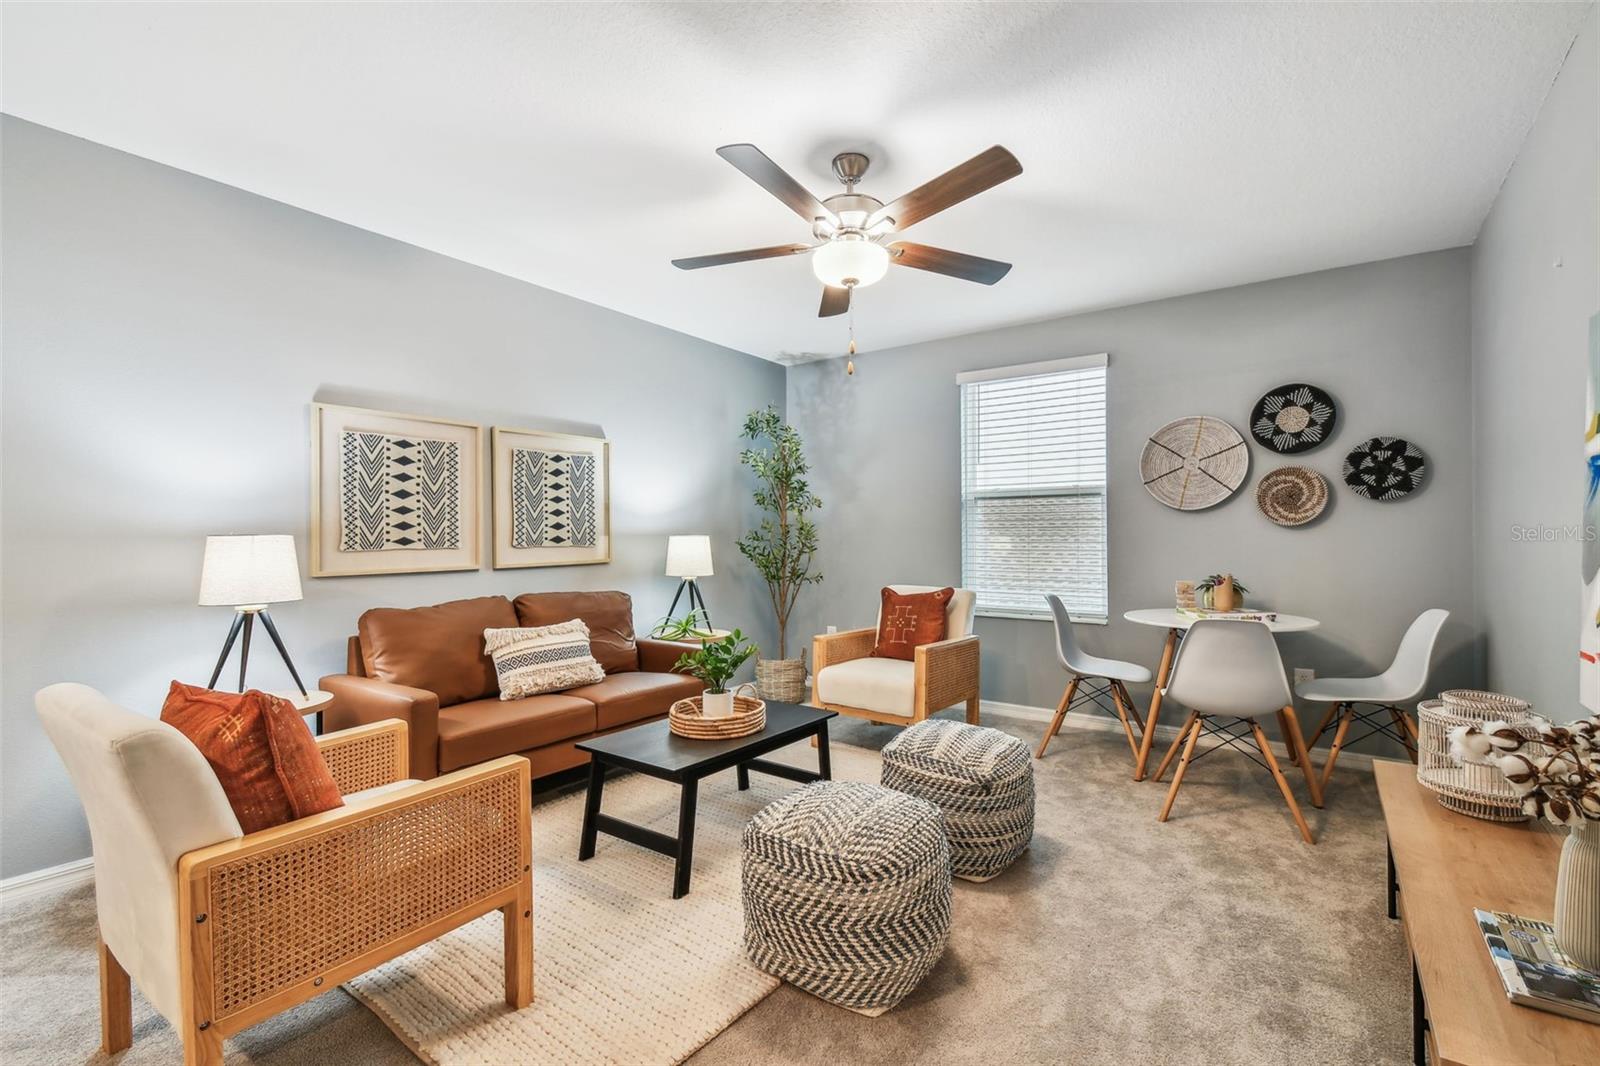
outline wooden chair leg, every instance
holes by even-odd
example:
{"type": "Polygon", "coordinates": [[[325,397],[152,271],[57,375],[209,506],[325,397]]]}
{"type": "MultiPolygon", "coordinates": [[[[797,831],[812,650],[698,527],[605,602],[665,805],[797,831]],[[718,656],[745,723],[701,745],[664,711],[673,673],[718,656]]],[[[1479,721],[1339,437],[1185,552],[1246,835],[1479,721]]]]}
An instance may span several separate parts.
{"type": "Polygon", "coordinates": [[[1315,839],[1301,812],[1290,787],[1275,757],[1271,751],[1270,745],[1257,720],[1251,719],[1251,726],[1255,740],[1290,810],[1294,820],[1305,842],[1309,844],[1315,844],[1315,839]]]}
{"type": "Polygon", "coordinates": [[[1157,820],[1164,823],[1168,818],[1187,768],[1190,762],[1198,739],[1202,731],[1202,725],[1198,714],[1191,712],[1190,721],[1186,728],[1187,740],[1182,757],[1175,772],[1173,781],[1169,789],[1157,820]]]}
{"type": "Polygon", "coordinates": [[[1168,681],[1178,639],[1178,630],[1169,628],[1155,679],[1155,686],[1146,720],[1145,730],[1134,774],[1134,781],[1140,781],[1144,779],[1161,705],[1164,698],[1164,688],[1168,681]]]}
{"type": "Polygon", "coordinates": [[[1307,748],[1314,747],[1320,738],[1326,731],[1339,713],[1344,704],[1336,702],[1330,705],[1317,729],[1307,740],[1307,748]]]}
{"type": "Polygon", "coordinates": [[[1280,728],[1291,765],[1299,765],[1299,760],[1296,748],[1289,740],[1289,728],[1286,718],[1280,710],[1277,715],[1280,728]]]}
{"type": "Polygon", "coordinates": [[[1199,717],[1196,712],[1191,712],[1186,718],[1177,736],[1160,763],[1154,778],[1158,783],[1162,778],[1191,729],[1196,723],[1199,717]]]}
{"type": "Polygon", "coordinates": [[[1141,741],[1146,727],[1144,719],[1132,697],[1122,681],[1114,682],[1121,694],[1122,698],[1140,733],[1141,741]]]}
{"type": "Polygon", "coordinates": [[[1121,723],[1134,760],[1136,765],[1138,756],[1138,741],[1135,737],[1133,730],[1118,683],[1114,681],[1107,682],[1113,698],[1115,708],[1121,723]]]}
{"type": "Polygon", "coordinates": [[[1396,722],[1410,758],[1414,765],[1418,762],[1418,748],[1419,736],[1417,728],[1410,715],[1403,709],[1391,707],[1389,711],[1396,722]]]}
{"type": "Polygon", "coordinates": [[[208,1025],[206,1029],[193,1028],[183,1036],[183,1066],[223,1066],[223,1037],[214,1025],[208,1025]]]}
{"type": "Polygon", "coordinates": [[[976,696],[966,701],[966,723],[976,725],[980,723],[980,699],[976,696]]]}
{"type": "Polygon", "coordinates": [[[1080,679],[1077,675],[1073,675],[1060,702],[1050,725],[1045,732],[1035,756],[1037,758],[1042,758],[1049,742],[1059,731],[1078,687],[1080,679]]]}
{"type": "Polygon", "coordinates": [[[1355,715],[1353,705],[1345,705],[1345,709],[1342,714],[1339,725],[1336,731],[1323,769],[1321,786],[1325,796],[1334,766],[1341,751],[1344,741],[1355,715]]]}
{"type": "Polygon", "coordinates": [[[1309,751],[1300,729],[1296,713],[1292,705],[1286,705],[1280,715],[1283,725],[1288,750],[1295,753],[1297,763],[1303,770],[1313,805],[1318,808],[1323,808],[1323,795],[1318,777],[1309,757],[1309,751]]]}
{"type": "Polygon", "coordinates": [[[533,1001],[533,945],[531,911],[532,902],[531,879],[525,878],[517,901],[502,908],[504,935],[504,959],[505,1003],[514,1010],[521,1010],[533,1001]]]}
{"type": "Polygon", "coordinates": [[[132,1043],[131,1002],[131,982],[126,972],[102,939],[98,944],[102,1048],[105,1055],[114,1055],[130,1047],[132,1043]]]}

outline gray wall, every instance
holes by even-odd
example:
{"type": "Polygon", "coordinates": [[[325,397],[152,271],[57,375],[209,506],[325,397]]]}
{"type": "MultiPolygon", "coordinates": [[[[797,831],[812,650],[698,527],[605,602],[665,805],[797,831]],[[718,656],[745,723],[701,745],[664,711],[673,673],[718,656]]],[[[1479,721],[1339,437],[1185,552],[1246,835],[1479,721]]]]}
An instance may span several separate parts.
{"type": "Polygon", "coordinates": [[[1576,717],[1582,544],[1574,529],[1582,521],[1583,447],[1589,318],[1600,309],[1600,269],[1596,263],[1600,226],[1600,9],[1592,9],[1485,223],[1472,255],[1472,343],[1476,415],[1475,463],[1476,571],[1485,639],[1489,685],[1524,696],[1559,721],[1576,717]],[[1525,531],[1550,530],[1552,540],[1525,531]]]}
{"type": "MultiPolygon", "coordinates": [[[[1174,580],[1230,569],[1253,590],[1250,602],[1320,619],[1321,629],[1280,640],[1287,665],[1313,667],[1320,675],[1362,673],[1386,666],[1407,624],[1425,607],[1446,607],[1453,615],[1442,641],[1434,687],[1473,681],[1468,252],[1458,248],[861,355],[853,378],[839,359],[790,369],[788,414],[809,441],[816,489],[826,504],[820,520],[824,584],[803,594],[799,632],[871,623],[878,587],[889,582],[960,583],[958,371],[1108,351],[1110,625],[1078,628],[1089,651],[1156,666],[1163,633],[1121,619],[1127,609],[1171,605],[1174,580]],[[1302,379],[1325,387],[1341,405],[1332,442],[1299,458],[1279,457],[1252,442],[1250,479],[1231,499],[1208,511],[1181,513],[1155,503],[1142,486],[1137,467],[1146,435],[1173,418],[1193,414],[1219,415],[1243,432],[1254,400],[1273,386],[1302,379]],[[1421,492],[1386,505],[1359,498],[1338,484],[1342,457],[1355,444],[1376,433],[1407,436],[1426,452],[1432,465],[1421,492]],[[1263,474],[1290,461],[1309,465],[1335,484],[1324,516],[1298,530],[1274,526],[1257,511],[1253,488],[1263,474]]],[[[1041,620],[979,619],[985,698],[1053,708],[1065,683],[1054,659],[1052,626],[1041,620]]]]}
{"type": "MultiPolygon", "coordinates": [[[[770,642],[774,634],[764,596],[732,545],[751,516],[747,481],[737,464],[737,428],[749,408],[783,400],[783,368],[235,189],[7,117],[3,127],[3,539],[0,741],[3,776],[0,875],[12,875],[88,855],[88,838],[72,788],[33,716],[32,692],[51,681],[82,680],[153,716],[172,678],[204,682],[231,616],[227,609],[195,607],[203,535],[221,532],[295,532],[305,567],[309,484],[308,405],[314,398],[505,425],[602,433],[612,438],[614,563],[600,566],[304,581],[306,600],[273,611],[305,677],[342,670],[344,638],[364,608],[541,589],[621,588],[633,593],[641,625],[665,611],[676,582],[661,575],[669,532],[710,532],[719,574],[704,584],[712,608],[770,642]]],[[[290,684],[267,644],[252,657],[251,682],[266,688],[290,684]]]]}

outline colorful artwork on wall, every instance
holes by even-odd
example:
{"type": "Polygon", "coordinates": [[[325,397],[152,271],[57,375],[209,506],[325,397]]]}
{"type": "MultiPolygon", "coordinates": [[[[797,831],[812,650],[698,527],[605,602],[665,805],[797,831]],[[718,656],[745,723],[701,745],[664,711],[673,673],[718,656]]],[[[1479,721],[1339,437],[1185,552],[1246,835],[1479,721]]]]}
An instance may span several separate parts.
{"type": "Polygon", "coordinates": [[[1600,545],[1595,539],[1600,530],[1600,412],[1597,408],[1597,396],[1600,392],[1600,313],[1590,318],[1586,410],[1584,434],[1585,489],[1582,532],[1582,616],[1580,628],[1579,698],[1582,705],[1591,711],[1600,711],[1600,545]]]}

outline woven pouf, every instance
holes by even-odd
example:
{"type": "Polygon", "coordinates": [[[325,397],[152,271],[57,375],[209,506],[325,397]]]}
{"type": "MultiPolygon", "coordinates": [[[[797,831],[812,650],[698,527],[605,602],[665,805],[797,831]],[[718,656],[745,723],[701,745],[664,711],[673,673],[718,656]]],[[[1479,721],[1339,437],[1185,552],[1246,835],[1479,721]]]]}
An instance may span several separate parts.
{"type": "Polygon", "coordinates": [[[1029,845],[1033,833],[1035,802],[1032,761],[1028,747],[1018,739],[998,730],[933,718],[904,730],[882,749],[881,784],[928,801],[942,810],[951,847],[953,875],[971,881],[986,881],[1004,871],[1029,845]]]}
{"type": "Polygon", "coordinates": [[[919,799],[869,783],[817,781],[767,806],[750,821],[743,834],[742,878],[745,951],[759,968],[831,1003],[874,1017],[895,1005],[927,975],[944,950],[951,919],[950,853],[939,810],[919,799]]]}

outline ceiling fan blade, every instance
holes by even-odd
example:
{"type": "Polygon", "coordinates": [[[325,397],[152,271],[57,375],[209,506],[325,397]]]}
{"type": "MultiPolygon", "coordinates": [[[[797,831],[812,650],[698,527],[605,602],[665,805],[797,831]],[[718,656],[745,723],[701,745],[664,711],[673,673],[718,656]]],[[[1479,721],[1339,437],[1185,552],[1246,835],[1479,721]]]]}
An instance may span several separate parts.
{"type": "Polygon", "coordinates": [[[672,264],[682,270],[690,270],[719,265],[798,254],[809,250],[813,246],[795,243],[702,256],[677,259],[673,260],[672,264]]]}
{"type": "Polygon", "coordinates": [[[846,287],[833,287],[825,286],[819,310],[818,317],[832,317],[846,313],[849,309],[851,294],[851,290],[846,287]]]}
{"type": "Polygon", "coordinates": [[[838,220],[831,211],[759,149],[749,143],[720,146],[716,153],[780,200],[809,224],[818,218],[828,219],[836,225],[838,220]]]}
{"type": "Polygon", "coordinates": [[[928,246],[911,242],[896,242],[888,246],[894,257],[890,262],[987,285],[993,285],[1004,277],[1011,268],[1011,264],[1003,262],[928,246]]]}
{"type": "Polygon", "coordinates": [[[873,213],[867,221],[867,229],[887,218],[893,218],[896,231],[901,231],[928,217],[1022,173],[1022,166],[1006,148],[996,145],[895,200],[873,213]]]}

